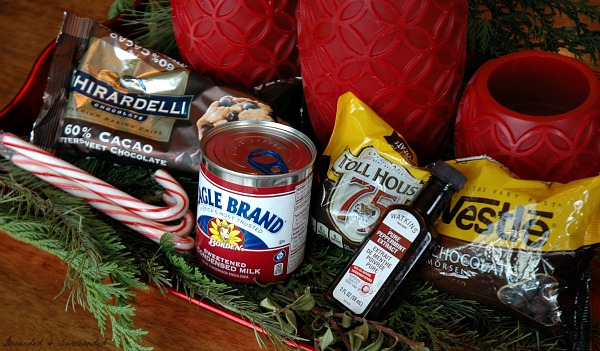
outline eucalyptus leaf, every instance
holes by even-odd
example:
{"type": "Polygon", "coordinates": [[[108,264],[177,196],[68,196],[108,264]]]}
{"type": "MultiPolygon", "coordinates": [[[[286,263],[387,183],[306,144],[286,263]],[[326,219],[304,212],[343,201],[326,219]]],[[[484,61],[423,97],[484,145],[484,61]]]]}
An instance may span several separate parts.
{"type": "Polygon", "coordinates": [[[353,333],[355,335],[363,341],[367,340],[369,336],[369,326],[367,322],[365,320],[365,322],[359,325],[354,328],[353,333]]]}
{"type": "Polygon", "coordinates": [[[331,329],[329,328],[328,327],[326,331],[322,336],[318,337],[319,347],[320,350],[324,350],[334,343],[335,339],[334,335],[331,329]]]}
{"type": "Polygon", "coordinates": [[[346,333],[346,335],[350,344],[351,351],[357,351],[361,348],[363,340],[363,339],[357,336],[353,331],[350,331],[346,333]]]}
{"type": "Polygon", "coordinates": [[[276,304],[275,305],[269,297],[265,297],[260,303],[260,306],[274,312],[278,310],[279,308],[276,304]]]}
{"type": "Polygon", "coordinates": [[[281,317],[282,316],[277,315],[276,318],[279,324],[280,329],[285,333],[288,334],[295,334],[296,330],[296,328],[287,321],[288,320],[281,317]]]}
{"type": "Polygon", "coordinates": [[[342,317],[342,322],[341,324],[343,328],[347,328],[351,327],[355,323],[352,315],[347,312],[345,312],[343,318],[342,317]]]}
{"type": "Polygon", "coordinates": [[[290,332],[294,334],[295,334],[298,332],[297,325],[296,316],[293,310],[286,310],[285,315],[287,321],[290,328],[290,332]]]}
{"type": "Polygon", "coordinates": [[[302,295],[291,305],[291,309],[299,311],[308,311],[312,309],[315,305],[315,301],[310,291],[310,287],[306,287],[304,294],[302,295]]]}
{"type": "Polygon", "coordinates": [[[384,333],[380,331],[376,340],[375,341],[364,348],[361,350],[366,351],[379,351],[383,345],[385,338],[384,333]]]}

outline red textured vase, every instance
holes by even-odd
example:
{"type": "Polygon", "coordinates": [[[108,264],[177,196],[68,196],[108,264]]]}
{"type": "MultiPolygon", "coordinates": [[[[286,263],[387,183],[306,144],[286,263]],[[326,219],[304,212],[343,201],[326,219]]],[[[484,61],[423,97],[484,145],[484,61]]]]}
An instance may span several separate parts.
{"type": "Polygon", "coordinates": [[[367,104],[383,119],[407,139],[421,163],[435,160],[443,155],[448,132],[452,124],[464,70],[466,56],[467,0],[299,0],[297,13],[298,29],[298,43],[305,96],[309,115],[319,142],[324,146],[328,143],[335,120],[337,101],[340,95],[350,91],[367,104]]]}
{"type": "Polygon", "coordinates": [[[213,78],[220,84],[238,88],[249,88],[273,81],[280,78],[290,78],[300,74],[297,49],[297,38],[295,14],[296,0],[171,0],[172,16],[175,38],[183,60],[198,73],[213,78]]]}
{"type": "Polygon", "coordinates": [[[507,55],[486,62],[476,71],[466,87],[457,112],[455,135],[455,151],[457,158],[486,154],[500,162],[521,178],[565,183],[577,179],[598,175],[600,171],[600,83],[597,76],[589,67],[579,60],[553,53],[530,50],[507,55]]]}

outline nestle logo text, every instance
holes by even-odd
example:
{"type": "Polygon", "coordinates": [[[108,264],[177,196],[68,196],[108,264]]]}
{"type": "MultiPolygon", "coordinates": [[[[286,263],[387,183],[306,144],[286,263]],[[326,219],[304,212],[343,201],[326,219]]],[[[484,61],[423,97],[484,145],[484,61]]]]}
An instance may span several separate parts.
{"type": "Polygon", "coordinates": [[[473,231],[480,235],[495,235],[498,239],[514,243],[520,242],[531,248],[542,248],[546,243],[551,233],[548,221],[552,219],[554,214],[550,212],[531,209],[521,205],[513,207],[510,202],[502,202],[498,200],[480,197],[461,196],[453,206],[445,211],[442,216],[442,222],[446,224],[453,224],[462,231],[473,231]]]}

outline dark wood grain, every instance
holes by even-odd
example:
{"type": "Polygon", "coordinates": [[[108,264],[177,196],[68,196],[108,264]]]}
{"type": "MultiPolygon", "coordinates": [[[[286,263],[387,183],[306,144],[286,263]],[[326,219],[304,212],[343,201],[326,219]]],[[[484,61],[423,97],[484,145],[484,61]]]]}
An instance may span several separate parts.
{"type": "MultiPolygon", "coordinates": [[[[78,306],[74,309],[67,305],[67,295],[61,293],[66,272],[66,267],[59,259],[28,244],[17,241],[6,234],[0,233],[0,341],[0,350],[119,350],[111,339],[111,332],[101,335],[97,322],[91,313],[78,306]],[[14,344],[28,342],[39,343],[38,347],[19,347],[14,344]],[[69,343],[89,343],[89,346],[69,346],[69,343]]],[[[260,350],[252,330],[233,321],[194,305],[187,301],[171,295],[163,296],[155,287],[147,290],[137,292],[137,307],[135,321],[136,327],[150,332],[143,339],[143,346],[152,346],[156,350],[184,351],[195,350],[207,351],[260,350]]]]}

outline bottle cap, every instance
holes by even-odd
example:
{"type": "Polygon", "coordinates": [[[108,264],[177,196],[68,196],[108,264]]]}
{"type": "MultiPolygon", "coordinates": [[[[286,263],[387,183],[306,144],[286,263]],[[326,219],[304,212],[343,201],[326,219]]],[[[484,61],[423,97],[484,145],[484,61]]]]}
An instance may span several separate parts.
{"type": "Polygon", "coordinates": [[[464,175],[444,161],[438,160],[434,165],[431,171],[431,175],[436,177],[449,185],[457,192],[461,189],[467,180],[466,176],[464,175]]]}

